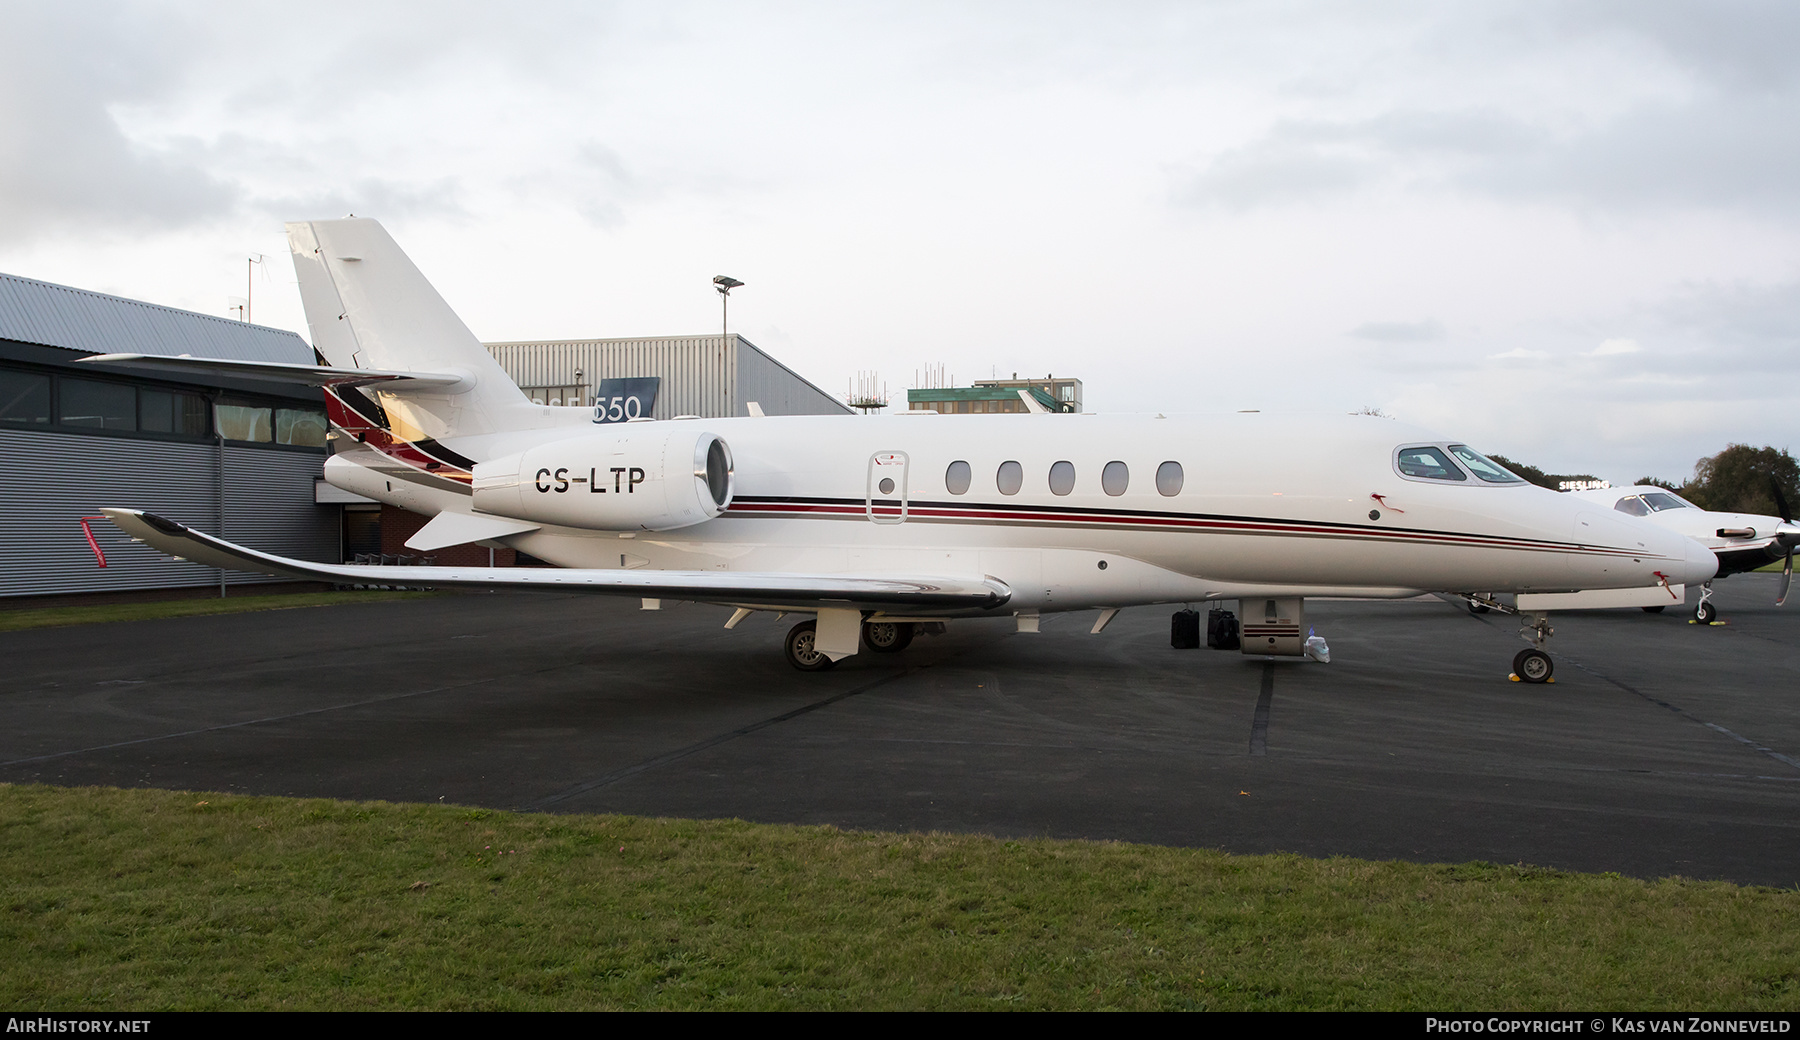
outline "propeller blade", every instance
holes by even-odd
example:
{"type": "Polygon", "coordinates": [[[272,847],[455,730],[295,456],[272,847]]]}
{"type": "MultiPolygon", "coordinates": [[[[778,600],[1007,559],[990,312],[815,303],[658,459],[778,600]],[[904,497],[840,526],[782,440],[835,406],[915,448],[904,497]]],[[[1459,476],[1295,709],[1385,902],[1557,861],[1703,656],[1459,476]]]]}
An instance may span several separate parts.
{"type": "Polygon", "coordinates": [[[1793,523],[1794,515],[1781,488],[1779,480],[1771,475],[1771,487],[1778,514],[1785,523],[1793,523]]]}
{"type": "Polygon", "coordinates": [[[1777,607],[1784,605],[1790,587],[1793,569],[1793,562],[1794,550],[1790,548],[1785,558],[1779,592],[1776,602],[1777,607]]]}

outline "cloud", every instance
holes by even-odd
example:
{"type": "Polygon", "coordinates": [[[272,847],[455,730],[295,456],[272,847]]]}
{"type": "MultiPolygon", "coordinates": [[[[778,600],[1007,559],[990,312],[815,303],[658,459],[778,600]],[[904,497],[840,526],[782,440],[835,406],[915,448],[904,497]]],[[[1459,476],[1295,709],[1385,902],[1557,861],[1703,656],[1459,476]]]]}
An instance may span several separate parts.
{"type": "Polygon", "coordinates": [[[1566,126],[1475,108],[1445,110],[1403,109],[1356,121],[1282,121],[1248,144],[1223,151],[1185,177],[1174,193],[1180,202],[1239,210],[1325,200],[1379,188],[1433,191],[1614,210],[1670,205],[1699,209],[1758,210],[1769,206],[1800,215],[1800,121],[1789,118],[1800,102],[1798,91],[1773,97],[1710,96],[1679,104],[1648,104],[1622,114],[1566,126]]]}
{"type": "Polygon", "coordinates": [[[318,191],[255,197],[246,203],[278,220],[309,218],[333,218],[355,213],[367,216],[377,215],[383,220],[395,222],[426,215],[464,217],[468,215],[460,201],[461,184],[454,176],[427,182],[366,177],[352,181],[324,180],[328,187],[318,191]]]}
{"type": "Polygon", "coordinates": [[[149,102],[166,95],[177,83],[172,63],[153,57],[186,28],[178,14],[165,14],[163,24],[153,24],[132,8],[87,9],[72,5],[10,5],[6,15],[12,45],[0,73],[0,238],[14,244],[73,224],[131,230],[179,226],[226,214],[238,200],[239,190],[207,172],[204,153],[192,139],[178,137],[155,148],[127,137],[114,113],[117,105],[149,102]]]}
{"type": "Polygon", "coordinates": [[[1623,338],[1612,338],[1604,341],[1597,347],[1593,351],[1589,352],[1590,356],[1607,356],[1635,353],[1643,349],[1635,340],[1623,338]]]}
{"type": "Polygon", "coordinates": [[[1542,360],[1551,357],[1549,352],[1524,348],[1520,347],[1503,352],[1488,355],[1488,360],[1508,360],[1512,359],[1527,360],[1542,360]]]}
{"type": "Polygon", "coordinates": [[[1445,339],[1446,333],[1442,323],[1429,319],[1417,322],[1367,322],[1348,332],[1353,337],[1387,343],[1435,342],[1445,339]]]}
{"type": "Polygon", "coordinates": [[[1765,366],[1800,367],[1800,281],[1758,284],[1741,281],[1694,281],[1681,286],[1652,312],[1670,331],[1693,347],[1713,355],[1715,362],[1726,359],[1720,356],[1729,351],[1733,359],[1757,360],[1765,366]]]}
{"type": "Polygon", "coordinates": [[[1526,9],[1462,5],[1412,26],[1388,25],[1380,60],[1354,76],[1342,70],[1318,72],[1338,83],[1334,92],[1290,92],[1281,106],[1233,142],[1204,148],[1191,164],[1172,167],[1174,199],[1182,204],[1240,211],[1394,192],[1434,192],[1608,212],[1663,206],[1744,212],[1776,208],[1789,218],[1800,216],[1800,119],[1800,66],[1790,57],[1800,45],[1800,8],[1782,4],[1742,3],[1700,7],[1673,3],[1589,2],[1526,9]]]}

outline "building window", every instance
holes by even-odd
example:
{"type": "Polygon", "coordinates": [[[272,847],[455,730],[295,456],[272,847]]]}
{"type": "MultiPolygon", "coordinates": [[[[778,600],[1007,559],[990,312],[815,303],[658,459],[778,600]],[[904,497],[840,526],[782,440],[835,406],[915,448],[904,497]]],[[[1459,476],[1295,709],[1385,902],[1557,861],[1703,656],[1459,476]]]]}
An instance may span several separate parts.
{"type": "Polygon", "coordinates": [[[1180,463],[1173,461],[1166,461],[1159,466],[1156,476],[1156,486],[1159,493],[1166,497],[1172,497],[1178,494],[1182,489],[1184,481],[1183,469],[1180,463]]]}
{"type": "Polygon", "coordinates": [[[266,443],[272,441],[272,408],[230,403],[221,403],[215,407],[216,424],[220,436],[228,440],[266,443]]]}
{"type": "Polygon", "coordinates": [[[312,447],[324,447],[328,429],[325,414],[321,409],[281,408],[276,410],[275,437],[276,443],[312,447]]]}
{"type": "Polygon", "coordinates": [[[1049,474],[1049,485],[1052,493],[1061,496],[1067,496],[1072,492],[1075,482],[1075,469],[1072,463],[1067,461],[1060,461],[1053,464],[1049,474]]]}
{"type": "Polygon", "coordinates": [[[51,420],[50,377],[33,373],[0,369],[0,428],[28,428],[49,425],[51,420]]]}
{"type": "Polygon", "coordinates": [[[139,390],[139,428],[147,432],[168,433],[203,438],[208,433],[206,400],[199,395],[144,388],[139,390]]]}
{"type": "Polygon", "coordinates": [[[997,472],[997,482],[998,490],[1004,495],[1016,495],[1022,487],[1022,466],[1017,461],[1008,461],[1001,464],[997,472]]]}
{"type": "Polygon", "coordinates": [[[60,424],[70,426],[128,431],[137,430],[137,392],[133,386],[63,377],[59,381],[59,402],[60,424]]]}
{"type": "Polygon", "coordinates": [[[1104,468],[1102,478],[1102,489],[1107,495],[1116,497],[1124,494],[1127,489],[1129,481],[1129,473],[1127,465],[1121,461],[1114,461],[1108,463],[1104,468]]]}
{"type": "Polygon", "coordinates": [[[951,463],[947,469],[945,478],[947,490],[953,495],[963,495],[969,490],[972,481],[971,466],[965,461],[956,461],[951,463]]]}

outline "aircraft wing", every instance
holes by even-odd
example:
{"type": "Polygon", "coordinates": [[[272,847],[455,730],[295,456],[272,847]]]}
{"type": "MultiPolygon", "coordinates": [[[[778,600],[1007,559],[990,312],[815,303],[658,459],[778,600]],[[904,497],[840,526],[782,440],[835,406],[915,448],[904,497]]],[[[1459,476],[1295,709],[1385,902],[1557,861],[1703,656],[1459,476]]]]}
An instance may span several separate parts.
{"type": "Polygon", "coordinates": [[[105,354],[78,359],[78,363],[94,363],[120,365],[181,375],[227,376],[254,381],[318,386],[347,387],[378,385],[384,390],[455,388],[469,380],[468,373],[395,371],[193,357],[132,354],[105,354]]]}
{"type": "Polygon", "coordinates": [[[894,610],[994,609],[1003,605],[1012,597],[1010,587],[990,576],[978,581],[952,578],[895,576],[871,577],[746,572],[535,568],[464,568],[425,566],[381,566],[321,564],[277,556],[246,548],[142,510],[105,508],[100,511],[136,541],[190,562],[224,569],[265,573],[297,579],[338,583],[575,592],[699,601],[804,610],[822,607],[894,610]]]}

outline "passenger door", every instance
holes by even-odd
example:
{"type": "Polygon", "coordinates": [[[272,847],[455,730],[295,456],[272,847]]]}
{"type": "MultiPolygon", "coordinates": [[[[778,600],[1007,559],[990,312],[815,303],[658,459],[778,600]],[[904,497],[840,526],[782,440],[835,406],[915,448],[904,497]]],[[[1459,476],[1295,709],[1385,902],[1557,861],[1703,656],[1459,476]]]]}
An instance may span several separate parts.
{"type": "Polygon", "coordinates": [[[908,455],[903,452],[879,452],[871,456],[868,466],[865,500],[866,515],[872,522],[884,524],[900,524],[906,520],[908,509],[908,455]]]}

